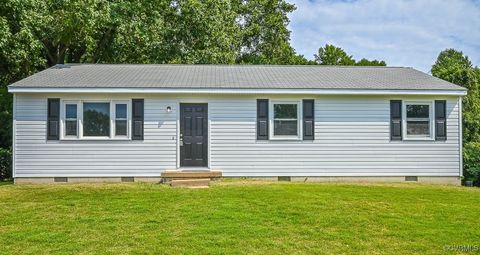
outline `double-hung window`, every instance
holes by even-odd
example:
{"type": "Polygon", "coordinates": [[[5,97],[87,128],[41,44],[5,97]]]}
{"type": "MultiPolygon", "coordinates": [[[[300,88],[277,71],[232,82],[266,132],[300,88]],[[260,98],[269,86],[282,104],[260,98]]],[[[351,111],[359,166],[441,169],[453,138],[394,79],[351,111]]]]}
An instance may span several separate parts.
{"type": "Polygon", "coordinates": [[[270,113],[271,122],[271,139],[301,139],[301,102],[277,102],[273,101],[270,108],[271,114],[270,113]]]}
{"type": "Polygon", "coordinates": [[[78,135],[78,109],[77,111],[78,105],[75,103],[66,103],[65,106],[65,136],[68,137],[77,137],[78,135]]]}
{"type": "Polygon", "coordinates": [[[63,109],[62,124],[63,124],[62,135],[63,133],[62,139],[125,139],[129,138],[129,123],[130,103],[127,101],[86,101],[64,101],[62,105],[63,109]]]}
{"type": "Polygon", "coordinates": [[[405,119],[404,123],[405,127],[404,129],[405,139],[433,139],[433,107],[432,102],[405,102],[404,113],[405,119]]]}
{"type": "Polygon", "coordinates": [[[127,103],[116,103],[115,106],[115,136],[121,136],[126,137],[128,134],[128,128],[127,107],[127,103]]]}

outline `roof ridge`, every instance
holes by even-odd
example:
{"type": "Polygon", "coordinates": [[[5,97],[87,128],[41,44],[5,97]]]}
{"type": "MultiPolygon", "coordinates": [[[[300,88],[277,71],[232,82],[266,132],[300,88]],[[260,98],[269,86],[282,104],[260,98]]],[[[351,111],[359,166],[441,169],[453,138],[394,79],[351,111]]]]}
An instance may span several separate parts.
{"type": "Polygon", "coordinates": [[[267,64],[156,64],[158,63],[150,64],[128,63],[67,63],[63,64],[57,64],[49,68],[60,66],[90,66],[94,65],[113,66],[208,66],[231,67],[304,67],[327,68],[377,68],[381,69],[388,68],[415,69],[413,67],[393,66],[364,66],[342,65],[297,65],[267,64]]]}

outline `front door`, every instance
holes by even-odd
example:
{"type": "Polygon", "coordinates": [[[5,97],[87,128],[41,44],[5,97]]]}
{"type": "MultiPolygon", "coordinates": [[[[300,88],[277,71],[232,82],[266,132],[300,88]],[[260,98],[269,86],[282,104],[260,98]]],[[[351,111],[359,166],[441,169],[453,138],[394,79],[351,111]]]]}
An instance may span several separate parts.
{"type": "Polygon", "coordinates": [[[180,106],[180,167],[207,167],[208,165],[207,159],[208,143],[208,104],[188,103],[182,103],[180,106]]]}

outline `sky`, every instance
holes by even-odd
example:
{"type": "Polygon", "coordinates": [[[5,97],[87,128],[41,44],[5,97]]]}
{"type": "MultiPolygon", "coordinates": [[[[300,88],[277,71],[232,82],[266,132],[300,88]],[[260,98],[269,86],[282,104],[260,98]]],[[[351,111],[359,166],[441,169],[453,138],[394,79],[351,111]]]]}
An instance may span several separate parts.
{"type": "Polygon", "coordinates": [[[290,20],[291,42],[297,53],[304,55],[308,59],[313,59],[319,48],[328,43],[342,48],[357,60],[363,58],[385,60],[388,66],[402,66],[411,67],[425,72],[429,72],[439,53],[446,48],[454,48],[461,51],[468,56],[474,65],[480,65],[480,0],[333,0],[286,0],[296,5],[297,9],[289,15],[290,20]]]}

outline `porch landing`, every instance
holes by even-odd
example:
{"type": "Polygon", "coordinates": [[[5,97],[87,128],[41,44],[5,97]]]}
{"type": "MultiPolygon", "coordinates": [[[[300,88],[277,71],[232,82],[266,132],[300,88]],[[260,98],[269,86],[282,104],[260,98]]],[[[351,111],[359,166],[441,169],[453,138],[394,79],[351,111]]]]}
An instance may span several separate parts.
{"type": "Polygon", "coordinates": [[[217,178],[222,177],[222,171],[216,170],[189,170],[185,169],[187,170],[167,170],[162,172],[161,175],[162,178],[217,178]]]}
{"type": "Polygon", "coordinates": [[[201,188],[205,188],[209,187],[210,180],[222,177],[222,171],[216,170],[192,170],[186,169],[184,170],[167,170],[161,173],[161,178],[164,183],[169,183],[173,187],[201,188]]]}

